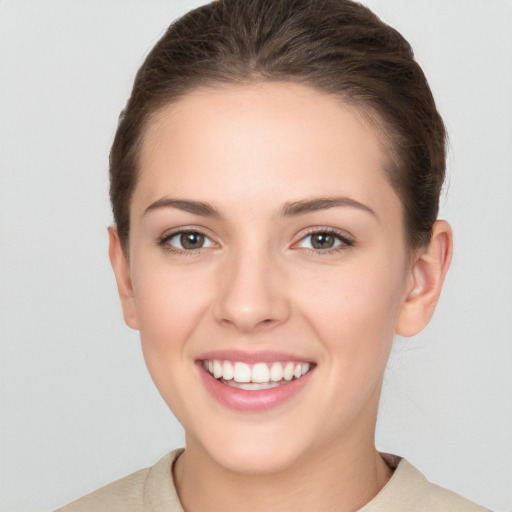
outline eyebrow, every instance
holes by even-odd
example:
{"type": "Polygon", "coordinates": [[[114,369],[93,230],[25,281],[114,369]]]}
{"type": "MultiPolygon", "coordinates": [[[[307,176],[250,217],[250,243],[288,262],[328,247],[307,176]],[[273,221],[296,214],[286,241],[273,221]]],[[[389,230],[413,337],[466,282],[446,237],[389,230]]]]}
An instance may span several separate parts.
{"type": "MultiPolygon", "coordinates": [[[[302,200],[286,204],[280,213],[284,217],[301,215],[324,210],[336,207],[349,207],[356,208],[376,216],[375,212],[369,207],[353,199],[346,197],[334,197],[332,198],[317,198],[309,200],[302,200]]],[[[208,217],[222,218],[222,214],[210,204],[205,202],[182,199],[176,199],[164,197],[150,204],[144,211],[143,216],[151,211],[163,208],[175,208],[190,213],[201,216],[208,217]]]]}
{"type": "Polygon", "coordinates": [[[163,208],[174,208],[200,216],[221,218],[222,216],[219,211],[209,204],[204,202],[181,199],[164,198],[164,197],[150,204],[144,211],[143,216],[151,211],[163,208]]]}
{"type": "Polygon", "coordinates": [[[310,200],[297,201],[288,204],[283,208],[282,213],[283,216],[294,216],[329,209],[335,207],[350,207],[359,209],[369,213],[376,217],[375,213],[371,208],[360,202],[347,197],[334,197],[330,198],[317,198],[310,200]]]}

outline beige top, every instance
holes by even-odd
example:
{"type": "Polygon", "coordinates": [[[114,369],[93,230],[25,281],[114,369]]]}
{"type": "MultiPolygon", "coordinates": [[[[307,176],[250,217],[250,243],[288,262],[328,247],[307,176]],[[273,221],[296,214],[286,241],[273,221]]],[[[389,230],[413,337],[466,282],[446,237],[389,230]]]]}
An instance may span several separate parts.
{"type": "MultiPolygon", "coordinates": [[[[145,468],[85,496],[55,512],[184,512],[179,500],[172,478],[172,464],[184,450],[176,450],[161,458],[152,468],[145,468]]],[[[389,465],[395,469],[393,476],[373,500],[363,507],[359,512],[491,512],[471,502],[452,492],[431,483],[413,466],[404,459],[394,456],[384,455],[389,465]]]]}

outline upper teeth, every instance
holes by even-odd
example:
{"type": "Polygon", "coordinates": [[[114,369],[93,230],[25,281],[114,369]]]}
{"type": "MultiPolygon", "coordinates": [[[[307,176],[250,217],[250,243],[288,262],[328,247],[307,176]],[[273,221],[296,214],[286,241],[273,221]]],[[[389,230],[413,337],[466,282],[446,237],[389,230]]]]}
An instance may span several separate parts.
{"type": "Polygon", "coordinates": [[[278,382],[282,380],[290,381],[294,378],[298,378],[307,373],[310,369],[310,364],[303,362],[298,363],[292,362],[287,362],[283,363],[279,362],[269,363],[261,362],[250,365],[243,362],[215,360],[205,360],[203,363],[205,369],[216,379],[233,380],[240,383],[259,383],[278,382]]]}

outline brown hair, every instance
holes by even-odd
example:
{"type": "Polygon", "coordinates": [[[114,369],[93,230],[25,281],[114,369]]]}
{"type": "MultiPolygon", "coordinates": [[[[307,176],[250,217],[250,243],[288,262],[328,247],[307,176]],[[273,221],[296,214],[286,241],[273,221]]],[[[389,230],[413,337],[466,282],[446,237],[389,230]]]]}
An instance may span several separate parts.
{"type": "Polygon", "coordinates": [[[432,226],[437,217],[440,192],[445,175],[445,129],[425,77],[407,41],[394,29],[385,24],[367,8],[351,0],[217,0],[191,11],[173,23],[149,54],[136,76],[131,96],[121,115],[110,155],[110,194],[114,217],[123,246],[127,252],[130,224],[130,202],[137,181],[139,148],[147,123],[158,110],[196,88],[224,83],[243,83],[259,81],[286,81],[302,83],[342,98],[373,118],[391,148],[386,172],[403,205],[405,236],[410,247],[417,247],[429,244],[432,226]]]}

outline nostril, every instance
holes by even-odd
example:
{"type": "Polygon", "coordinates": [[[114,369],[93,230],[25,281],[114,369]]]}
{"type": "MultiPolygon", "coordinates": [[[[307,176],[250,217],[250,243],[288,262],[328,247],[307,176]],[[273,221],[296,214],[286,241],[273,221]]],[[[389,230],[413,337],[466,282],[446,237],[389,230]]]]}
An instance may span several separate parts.
{"type": "Polygon", "coordinates": [[[221,290],[212,306],[212,314],[216,321],[224,327],[236,328],[244,333],[255,329],[270,329],[287,320],[289,315],[289,307],[287,299],[284,293],[280,293],[272,288],[261,285],[259,281],[256,285],[249,283],[235,283],[221,290]]]}
{"type": "Polygon", "coordinates": [[[259,322],[257,326],[262,327],[269,327],[276,324],[277,323],[279,323],[277,319],[267,318],[269,319],[265,319],[259,322]]]}
{"type": "Polygon", "coordinates": [[[234,321],[228,318],[224,318],[220,320],[221,325],[228,327],[235,327],[240,328],[244,330],[252,329],[265,328],[269,328],[280,322],[276,319],[269,318],[258,321],[250,325],[245,325],[240,321],[234,321]]]}

